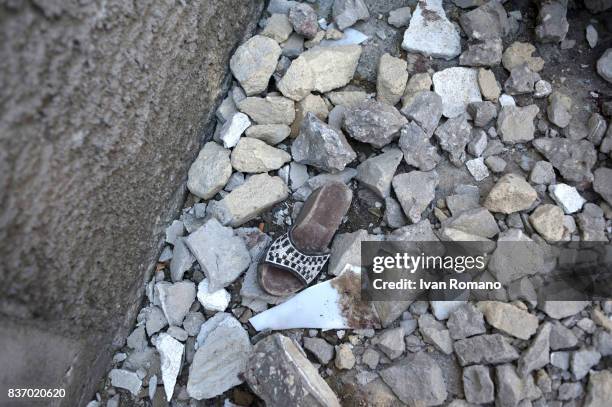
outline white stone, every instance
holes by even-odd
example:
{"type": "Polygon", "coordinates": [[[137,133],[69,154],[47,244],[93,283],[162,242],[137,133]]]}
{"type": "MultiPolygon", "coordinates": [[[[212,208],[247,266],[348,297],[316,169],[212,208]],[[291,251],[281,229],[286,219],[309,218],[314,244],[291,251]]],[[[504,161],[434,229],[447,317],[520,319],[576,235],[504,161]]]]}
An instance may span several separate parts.
{"type": "Polygon", "coordinates": [[[490,175],[487,167],[484,162],[484,157],[478,157],[480,158],[473,159],[466,162],[466,166],[471,175],[473,176],[476,181],[481,181],[485,179],[490,175]]]}
{"type": "Polygon", "coordinates": [[[509,95],[505,94],[502,94],[499,98],[499,102],[502,107],[507,106],[516,106],[516,103],[513,97],[509,95]]]}
{"type": "Polygon", "coordinates": [[[224,311],[228,306],[231,299],[231,295],[224,289],[220,289],[213,292],[209,292],[209,280],[205,278],[205,279],[200,282],[198,286],[197,298],[205,310],[210,311],[224,311]]]}
{"type": "Polygon", "coordinates": [[[453,67],[437,72],[433,76],[434,91],[442,98],[443,108],[443,115],[448,118],[453,118],[458,116],[467,112],[466,109],[469,103],[482,101],[478,80],[478,70],[473,68],[453,67]]]}
{"type": "Polygon", "coordinates": [[[155,345],[160,355],[161,373],[167,400],[169,402],[172,397],[177,378],[181,368],[184,345],[166,333],[162,333],[157,338],[155,345]]]}
{"type": "Polygon", "coordinates": [[[566,184],[561,183],[559,184],[549,186],[549,192],[554,201],[563,209],[566,214],[574,213],[580,211],[586,201],[578,192],[575,187],[570,186],[566,184]]]}
{"type": "Polygon", "coordinates": [[[403,49],[410,52],[417,52],[427,56],[442,58],[449,60],[454,58],[461,53],[460,35],[455,25],[448,20],[442,5],[442,0],[429,0],[426,2],[418,2],[415,12],[410,21],[409,28],[405,31],[402,46],[403,49]]]}
{"type": "Polygon", "coordinates": [[[235,146],[238,142],[241,136],[244,132],[251,124],[249,117],[245,114],[240,112],[233,115],[231,119],[226,122],[222,127],[219,134],[219,139],[222,141],[225,148],[231,148],[235,146]]]}
{"type": "Polygon", "coordinates": [[[138,394],[142,386],[142,380],[138,377],[137,373],[133,372],[123,369],[112,369],[109,374],[109,378],[111,379],[111,384],[112,386],[128,390],[135,396],[138,394]]]}
{"type": "Polygon", "coordinates": [[[173,284],[165,281],[158,282],[155,286],[156,295],[159,299],[163,311],[169,325],[181,326],[183,320],[196,296],[195,283],[185,280],[173,284]]]}

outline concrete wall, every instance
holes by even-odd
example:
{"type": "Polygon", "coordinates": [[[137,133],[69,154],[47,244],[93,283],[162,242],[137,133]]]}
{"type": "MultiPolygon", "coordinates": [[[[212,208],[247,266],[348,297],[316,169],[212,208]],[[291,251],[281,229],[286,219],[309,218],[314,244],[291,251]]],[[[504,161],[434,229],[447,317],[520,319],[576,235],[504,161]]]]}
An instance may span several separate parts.
{"type": "MultiPolygon", "coordinates": [[[[140,305],[144,279],[154,267],[166,226],[177,214],[184,200],[186,173],[203,140],[212,134],[211,119],[228,81],[228,61],[234,49],[254,27],[263,7],[263,0],[22,0],[0,0],[0,327],[0,404],[5,406],[6,387],[64,387],[68,396],[59,405],[84,405],[93,394],[93,388],[106,369],[114,347],[122,345],[140,305]]],[[[20,405],[34,405],[30,400],[20,405]]]]}

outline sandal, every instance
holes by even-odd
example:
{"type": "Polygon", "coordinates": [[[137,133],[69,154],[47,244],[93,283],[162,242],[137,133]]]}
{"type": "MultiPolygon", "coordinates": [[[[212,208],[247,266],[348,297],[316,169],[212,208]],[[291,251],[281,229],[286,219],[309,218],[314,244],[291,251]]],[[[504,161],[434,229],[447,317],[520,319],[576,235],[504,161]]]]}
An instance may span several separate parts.
{"type": "Polygon", "coordinates": [[[276,239],[268,249],[263,260],[258,267],[258,281],[263,290],[272,295],[279,296],[286,296],[296,292],[310,284],[322,270],[330,255],[327,248],[348,210],[352,199],[352,192],[344,183],[336,182],[330,182],[313,191],[304,204],[293,228],[276,239]]]}

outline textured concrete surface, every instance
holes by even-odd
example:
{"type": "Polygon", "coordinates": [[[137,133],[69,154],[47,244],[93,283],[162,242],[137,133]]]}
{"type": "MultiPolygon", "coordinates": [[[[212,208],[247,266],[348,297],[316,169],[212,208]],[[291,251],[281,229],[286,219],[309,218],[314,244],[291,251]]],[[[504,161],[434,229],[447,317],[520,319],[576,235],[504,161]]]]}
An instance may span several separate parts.
{"type": "Polygon", "coordinates": [[[68,395],[62,400],[40,401],[39,405],[85,405],[107,366],[113,348],[122,343],[139,307],[144,278],[154,266],[166,225],[174,218],[184,201],[186,173],[204,140],[212,135],[211,118],[229,79],[227,67],[233,50],[253,28],[263,8],[263,0],[169,1],[31,1],[9,0],[0,2],[0,244],[0,325],[1,405],[36,405],[30,400],[5,404],[6,387],[64,387],[68,395]]]}

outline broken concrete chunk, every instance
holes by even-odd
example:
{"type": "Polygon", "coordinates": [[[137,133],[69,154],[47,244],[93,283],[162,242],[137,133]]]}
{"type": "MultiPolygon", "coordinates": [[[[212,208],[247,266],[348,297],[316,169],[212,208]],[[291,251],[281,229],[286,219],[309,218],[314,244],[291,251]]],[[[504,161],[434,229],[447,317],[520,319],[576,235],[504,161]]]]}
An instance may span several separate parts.
{"type": "MultiPolygon", "coordinates": [[[[212,218],[186,239],[186,243],[198,261],[208,279],[209,291],[213,292],[225,287],[233,282],[249,266],[251,259],[243,239],[235,235],[232,228],[222,226],[216,219],[212,218]]],[[[227,196],[239,191],[240,187],[227,196]]]]}
{"type": "Polygon", "coordinates": [[[385,52],[380,59],[378,67],[377,86],[377,100],[393,105],[397,104],[404,93],[406,85],[408,79],[407,62],[399,58],[394,57],[385,52]]]}
{"type": "Polygon", "coordinates": [[[174,283],[174,284],[162,281],[155,285],[155,290],[161,304],[161,307],[170,326],[181,326],[184,318],[189,310],[195,298],[196,294],[195,284],[190,281],[183,281],[174,283]]]}
{"type": "Polygon", "coordinates": [[[490,39],[482,42],[469,45],[467,50],[462,53],[459,60],[460,65],[476,67],[485,67],[497,65],[501,62],[502,57],[503,45],[501,39],[490,39]]]}
{"type": "Polygon", "coordinates": [[[398,137],[401,127],[408,122],[396,108],[385,103],[373,100],[366,100],[347,110],[345,114],[344,127],[349,136],[361,142],[368,143],[377,148],[382,148],[398,137]]]}
{"type": "Polygon", "coordinates": [[[252,391],[269,405],[302,406],[340,407],[339,401],[329,386],[321,377],[317,371],[291,339],[279,334],[274,334],[261,340],[255,345],[252,355],[249,359],[245,376],[247,382],[252,391]]]}
{"type": "Polygon", "coordinates": [[[240,186],[227,195],[220,201],[214,201],[210,203],[211,212],[224,224],[236,227],[256,217],[276,204],[287,198],[289,190],[287,186],[280,177],[272,177],[265,173],[251,176],[240,186]]]}
{"type": "Polygon", "coordinates": [[[270,146],[263,141],[254,138],[246,137],[241,139],[231,153],[231,163],[233,168],[237,171],[245,173],[261,173],[279,169],[286,163],[291,161],[291,155],[284,151],[270,146]]]}
{"type": "Polygon", "coordinates": [[[461,14],[460,21],[461,26],[469,38],[476,40],[501,39],[510,33],[510,24],[505,10],[501,2],[495,1],[490,1],[474,10],[461,14]]]}
{"type": "Polygon", "coordinates": [[[538,318],[530,313],[510,304],[494,301],[483,301],[478,304],[478,308],[482,311],[488,323],[501,331],[524,340],[528,339],[536,332],[538,325],[538,318]]]}
{"type": "Polygon", "coordinates": [[[369,188],[382,198],[388,197],[391,190],[391,182],[397,168],[403,157],[403,153],[397,149],[391,149],[382,154],[371,158],[361,163],[357,168],[357,179],[361,183],[369,188]]]}
{"type": "Polygon", "coordinates": [[[238,48],[230,60],[230,67],[233,74],[240,84],[248,96],[257,94],[266,90],[269,80],[276,68],[277,62],[281,54],[281,49],[277,42],[270,38],[260,35],[256,35],[248,40],[238,48]]]}
{"type": "Polygon", "coordinates": [[[232,169],[229,157],[231,152],[213,141],[206,143],[189,169],[187,186],[191,193],[203,199],[210,199],[224,187],[231,175],[232,169]]]}
{"type": "Polygon", "coordinates": [[[443,111],[442,112],[445,117],[452,118],[465,114],[468,105],[473,102],[482,101],[478,80],[478,70],[473,68],[453,67],[434,73],[433,78],[434,91],[442,98],[443,111]]]}
{"type": "Polygon", "coordinates": [[[463,366],[474,364],[495,364],[511,362],[519,358],[519,354],[514,347],[510,345],[504,337],[500,334],[495,334],[491,335],[482,335],[460,340],[455,342],[454,347],[459,363],[463,366]]]}
{"type": "Polygon", "coordinates": [[[115,387],[127,390],[131,392],[133,396],[137,396],[141,389],[142,385],[142,380],[139,378],[137,373],[128,370],[122,369],[112,369],[109,373],[109,377],[111,381],[111,385],[115,387]]]}
{"type": "Polygon", "coordinates": [[[295,106],[293,100],[280,96],[268,96],[264,98],[258,97],[248,97],[242,100],[238,105],[238,109],[249,116],[256,124],[282,124],[291,125],[295,118],[295,106]]]}
{"type": "Polygon", "coordinates": [[[167,334],[163,333],[158,336],[155,346],[160,355],[161,371],[162,378],[166,395],[166,400],[169,402],[172,398],[177,378],[181,368],[184,349],[185,346],[167,334]]]}
{"type": "Polygon", "coordinates": [[[419,125],[412,121],[410,123],[402,127],[398,144],[402,151],[406,162],[410,165],[415,167],[423,171],[429,171],[435,168],[442,158],[438,152],[437,148],[430,143],[430,136],[425,133],[419,125]]]}
{"type": "Polygon", "coordinates": [[[521,177],[515,174],[507,174],[503,176],[491,190],[483,205],[492,212],[499,212],[507,214],[524,210],[530,208],[536,200],[538,196],[536,191],[532,188],[530,184],[521,177]]]}
{"type": "Polygon", "coordinates": [[[535,127],[534,120],[539,112],[539,108],[535,105],[530,105],[525,107],[511,106],[503,106],[497,120],[497,131],[500,135],[503,142],[507,144],[525,143],[534,139],[535,127]]]}
{"type": "Polygon", "coordinates": [[[441,368],[433,359],[423,352],[420,352],[414,355],[410,355],[387,368],[383,370],[379,373],[384,382],[389,386],[402,402],[410,405],[431,406],[436,406],[442,404],[447,396],[447,388],[441,368]]]}
{"type": "Polygon", "coordinates": [[[214,291],[209,291],[209,280],[206,278],[200,282],[198,286],[197,297],[204,310],[220,312],[221,311],[225,311],[229,304],[231,297],[229,293],[225,289],[221,289],[214,291]]]}
{"type": "Polygon", "coordinates": [[[397,175],[392,179],[392,184],[397,197],[407,217],[414,223],[420,222],[422,212],[427,208],[435,196],[435,189],[439,181],[438,175],[435,170],[429,172],[413,171],[409,173],[397,175]]]}
{"type": "Polygon", "coordinates": [[[569,28],[569,24],[566,17],[567,9],[563,3],[556,1],[549,1],[542,4],[538,16],[538,21],[539,25],[535,27],[535,34],[538,41],[545,43],[558,43],[564,40],[569,28]]]}
{"type": "Polygon", "coordinates": [[[472,126],[468,123],[466,115],[462,115],[449,119],[437,128],[434,133],[442,149],[448,152],[450,160],[456,167],[461,167],[466,158],[465,148],[471,139],[472,131],[472,126]]]}
{"type": "Polygon", "coordinates": [[[457,29],[447,18],[441,0],[430,0],[426,2],[419,2],[411,19],[407,30],[405,31],[402,44],[402,48],[407,51],[419,53],[436,58],[443,58],[447,60],[453,59],[461,53],[460,35],[457,29]]]}
{"type": "Polygon", "coordinates": [[[356,158],[356,154],[353,150],[340,130],[334,129],[323,122],[312,113],[308,112],[302,124],[299,135],[295,140],[292,146],[291,151],[294,160],[299,163],[313,166],[321,170],[331,172],[337,172],[343,170],[345,166],[356,158]]]}
{"type": "Polygon", "coordinates": [[[441,97],[436,93],[428,91],[422,91],[414,96],[412,103],[401,109],[401,113],[410,120],[416,122],[427,135],[429,137],[433,134],[437,126],[442,115],[443,106],[441,97]]]}
{"type": "Polygon", "coordinates": [[[533,141],[533,145],[561,174],[567,181],[574,182],[593,181],[593,175],[591,171],[597,160],[597,154],[595,149],[591,143],[586,140],[575,141],[564,138],[539,138],[533,141]]]}
{"type": "Polygon", "coordinates": [[[367,20],[370,16],[366,3],[362,0],[338,0],[333,3],[332,14],[335,22],[338,28],[343,31],[347,28],[353,25],[360,20],[367,20]]]}
{"type": "Polygon", "coordinates": [[[451,338],[456,339],[463,339],[468,337],[485,333],[486,331],[483,314],[477,308],[470,304],[465,303],[459,306],[455,311],[451,313],[448,319],[447,324],[451,338]]]}
{"type": "Polygon", "coordinates": [[[477,365],[473,366],[470,366],[463,369],[463,386],[467,402],[478,404],[485,403],[492,403],[494,400],[494,385],[490,375],[490,372],[488,367],[481,365],[477,365]]]}
{"type": "Polygon", "coordinates": [[[202,326],[202,330],[208,332],[195,353],[190,369],[187,384],[187,392],[189,396],[197,400],[210,399],[243,382],[243,376],[247,367],[247,362],[251,354],[253,347],[250,342],[248,333],[243,328],[239,321],[229,314],[216,314],[222,316],[216,320],[210,319],[202,326]]]}

